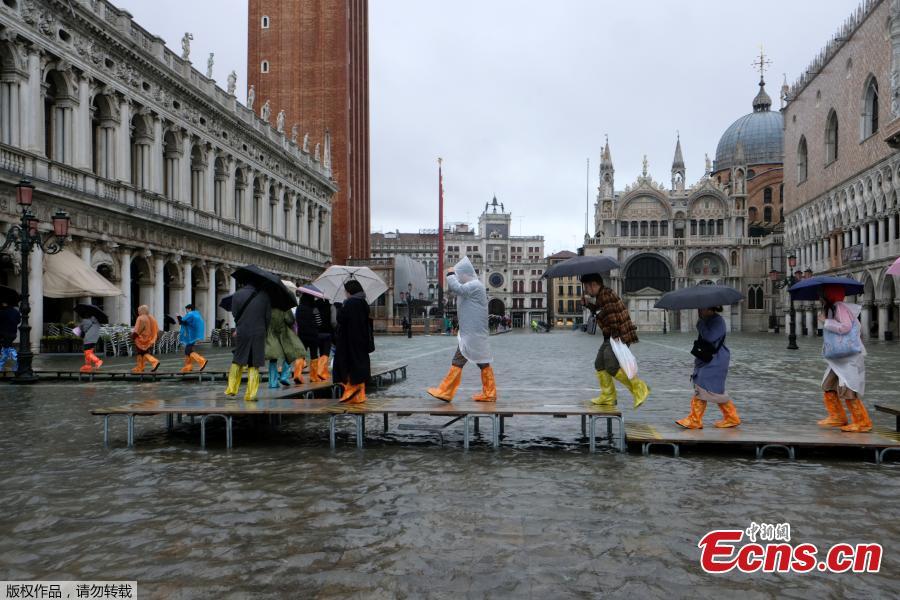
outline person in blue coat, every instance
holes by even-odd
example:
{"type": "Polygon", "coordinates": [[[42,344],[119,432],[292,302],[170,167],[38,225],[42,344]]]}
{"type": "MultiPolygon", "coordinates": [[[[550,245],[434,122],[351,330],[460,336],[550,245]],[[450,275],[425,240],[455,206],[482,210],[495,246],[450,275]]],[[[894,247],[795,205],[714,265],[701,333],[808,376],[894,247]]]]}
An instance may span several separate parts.
{"type": "Polygon", "coordinates": [[[692,397],[690,415],[675,422],[686,429],[703,429],[702,419],[708,402],[716,402],[725,418],[715,423],[716,428],[730,428],[741,424],[735,405],[725,391],[725,384],[730,361],[730,351],[724,343],[727,331],[727,325],[721,315],[722,307],[698,309],[699,319],[696,326],[701,339],[713,354],[709,362],[696,357],[692,379],[694,386],[694,396],[692,397]]]}
{"type": "Polygon", "coordinates": [[[195,309],[193,304],[185,305],[186,315],[177,317],[180,324],[179,341],[185,348],[185,361],[181,371],[183,373],[191,372],[195,362],[200,372],[204,369],[208,361],[197,352],[195,350],[195,345],[204,339],[205,329],[205,324],[201,314],[195,309]]]}

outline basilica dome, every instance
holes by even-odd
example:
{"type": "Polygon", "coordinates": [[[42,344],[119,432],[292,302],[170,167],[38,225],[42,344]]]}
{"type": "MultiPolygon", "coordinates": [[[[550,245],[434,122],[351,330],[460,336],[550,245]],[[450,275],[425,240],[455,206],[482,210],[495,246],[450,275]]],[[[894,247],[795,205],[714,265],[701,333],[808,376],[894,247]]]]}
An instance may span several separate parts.
{"type": "Polygon", "coordinates": [[[779,111],[770,111],[771,101],[764,88],[764,81],[760,80],[760,90],[753,102],[753,112],[741,117],[728,127],[720,139],[716,151],[714,171],[728,169],[737,164],[754,165],[760,164],[783,163],[783,116],[779,111]]]}

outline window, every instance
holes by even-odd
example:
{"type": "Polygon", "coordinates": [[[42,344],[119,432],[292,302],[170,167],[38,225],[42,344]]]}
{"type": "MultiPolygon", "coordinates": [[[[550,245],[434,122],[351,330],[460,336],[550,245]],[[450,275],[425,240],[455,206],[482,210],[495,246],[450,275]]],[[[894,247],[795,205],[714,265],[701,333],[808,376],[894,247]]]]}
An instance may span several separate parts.
{"type": "Polygon", "coordinates": [[[866,139],[878,131],[878,89],[877,80],[871,75],[865,89],[862,117],[861,138],[866,139]]]}
{"type": "Polygon", "coordinates": [[[797,178],[798,184],[806,181],[807,177],[808,151],[805,136],[801,136],[797,152],[797,178]]]}
{"type": "Polygon", "coordinates": [[[560,296],[564,295],[564,286],[560,285],[558,287],[558,295],[560,296]]]}
{"type": "Polygon", "coordinates": [[[825,142],[825,164],[827,165],[832,163],[838,159],[838,142],[839,136],[838,119],[835,111],[832,108],[826,121],[825,142]]]}
{"type": "Polygon", "coordinates": [[[738,257],[737,252],[733,251],[732,251],[730,256],[731,258],[731,266],[733,267],[737,267],[738,265],[738,257]]]}
{"type": "Polygon", "coordinates": [[[564,302],[563,300],[559,300],[558,303],[558,312],[560,313],[564,312],[564,302]]]}
{"type": "Polygon", "coordinates": [[[268,29],[270,25],[270,20],[268,16],[262,16],[261,21],[261,27],[264,29],[268,29]]]}
{"type": "Polygon", "coordinates": [[[764,191],[764,204],[771,204],[772,202],[772,190],[770,187],[766,187],[764,191]]]}
{"type": "Polygon", "coordinates": [[[574,292],[573,293],[574,287],[571,285],[569,285],[568,288],[568,295],[571,296],[572,296],[574,292]]]}
{"type": "Polygon", "coordinates": [[[577,285],[576,288],[576,294],[577,296],[581,296],[582,294],[582,290],[581,285],[577,285]]]}
{"type": "Polygon", "coordinates": [[[567,312],[572,313],[576,312],[575,311],[575,303],[572,299],[567,302],[567,312]]]}
{"type": "Polygon", "coordinates": [[[758,219],[758,211],[756,207],[751,207],[748,212],[748,218],[750,222],[756,222],[758,219]]]}
{"type": "Polygon", "coordinates": [[[269,73],[269,63],[266,59],[261,62],[261,73],[269,73]]]}
{"type": "Polygon", "coordinates": [[[764,222],[771,223],[772,221],[772,207],[767,205],[764,209],[764,216],[763,218],[764,222]]]}

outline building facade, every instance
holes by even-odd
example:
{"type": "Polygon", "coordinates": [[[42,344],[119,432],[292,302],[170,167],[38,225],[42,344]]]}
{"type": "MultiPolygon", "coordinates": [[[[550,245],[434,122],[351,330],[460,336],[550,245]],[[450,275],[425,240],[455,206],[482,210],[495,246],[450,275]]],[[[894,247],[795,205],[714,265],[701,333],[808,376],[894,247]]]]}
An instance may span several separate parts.
{"type": "MultiPolygon", "coordinates": [[[[896,278],[886,274],[886,269],[900,253],[900,207],[897,200],[900,179],[900,3],[883,0],[867,0],[858,7],[794,85],[787,90],[787,104],[784,110],[786,163],[790,165],[785,174],[786,204],[785,250],[797,257],[799,269],[809,269],[815,273],[849,275],[864,283],[865,293],[855,300],[863,306],[861,317],[864,338],[896,339],[900,331],[900,312],[896,278]]],[[[816,306],[801,303],[797,323],[809,331],[814,329],[816,306]]]]}
{"type": "MultiPolygon", "coordinates": [[[[205,313],[208,328],[229,316],[218,308],[219,299],[235,289],[230,273],[237,267],[252,262],[290,279],[307,280],[318,274],[330,259],[331,198],[336,189],[327,166],[235,100],[233,74],[225,91],[190,65],[190,38],[183,39],[181,57],[165,47],[163,40],[140,27],[128,14],[104,0],[73,0],[65,10],[50,0],[0,3],[0,222],[5,229],[18,220],[14,185],[26,177],[36,185],[34,208],[45,225],[54,211],[62,208],[72,216],[68,249],[121,290],[121,296],[102,300],[112,323],[131,323],[138,304],[147,304],[159,322],[191,300],[205,313]]],[[[71,303],[42,299],[42,253],[32,253],[31,276],[33,345],[37,350],[43,317],[54,320],[71,319],[71,303]]],[[[0,282],[18,288],[19,258],[14,252],[2,257],[0,282]]]]}
{"type": "MultiPolygon", "coordinates": [[[[558,327],[566,327],[583,323],[582,288],[579,277],[568,276],[553,279],[548,281],[547,286],[548,301],[547,302],[549,324],[558,327]]],[[[547,268],[578,255],[572,251],[561,251],[548,257],[547,262],[547,268]]]]}
{"type": "Polygon", "coordinates": [[[269,104],[271,115],[283,114],[281,126],[315,153],[327,157],[338,187],[333,202],[332,254],[336,263],[343,264],[350,258],[368,258],[370,222],[368,55],[368,0],[249,0],[248,60],[248,82],[259,105],[269,104]]]}
{"type": "Polygon", "coordinates": [[[693,185],[688,187],[680,138],[676,141],[669,186],[652,179],[645,156],[641,175],[623,190],[615,190],[615,172],[608,141],[602,150],[594,224],[595,235],[585,240],[585,255],[612,255],[623,267],[610,274],[609,283],[624,298],[640,331],[692,330],[696,320],[695,310],[670,313],[653,307],[664,292],[698,284],[724,284],[743,291],[746,301],[726,309],[722,314],[732,331],[766,331],[774,322],[776,311],[775,294],[767,274],[773,264],[782,267],[781,205],[783,142],[781,114],[771,110],[771,102],[761,77],[752,112],[738,119],[724,132],[717,146],[715,164],[707,158],[705,174],[693,185]]]}
{"type": "MultiPolygon", "coordinates": [[[[479,218],[477,233],[464,225],[457,225],[454,230],[444,235],[445,265],[450,267],[467,255],[487,290],[489,302],[489,312],[494,315],[509,316],[514,327],[528,327],[531,321],[547,321],[546,287],[548,282],[541,278],[546,268],[543,236],[511,236],[512,214],[494,197],[491,203],[486,203],[484,211],[479,218]]],[[[450,295],[446,306],[451,314],[455,311],[455,299],[450,295]]]]}

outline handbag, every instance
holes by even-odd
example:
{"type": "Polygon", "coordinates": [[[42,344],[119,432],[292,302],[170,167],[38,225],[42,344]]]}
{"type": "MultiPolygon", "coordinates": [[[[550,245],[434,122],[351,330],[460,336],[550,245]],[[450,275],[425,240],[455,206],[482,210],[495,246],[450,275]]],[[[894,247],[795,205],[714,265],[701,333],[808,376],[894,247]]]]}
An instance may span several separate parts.
{"type": "Polygon", "coordinates": [[[862,342],[860,336],[860,325],[858,319],[854,319],[850,330],[847,334],[842,334],[823,329],[823,357],[827,359],[837,359],[859,354],[863,351],[862,342]]]}
{"type": "Polygon", "coordinates": [[[722,339],[716,346],[699,336],[694,342],[690,353],[702,362],[709,363],[720,349],[724,343],[725,339],[724,336],[722,339]]]}

